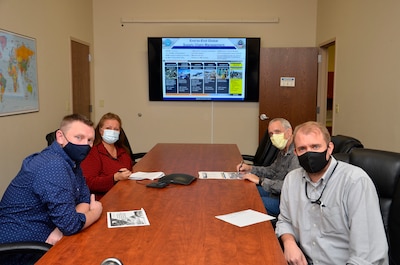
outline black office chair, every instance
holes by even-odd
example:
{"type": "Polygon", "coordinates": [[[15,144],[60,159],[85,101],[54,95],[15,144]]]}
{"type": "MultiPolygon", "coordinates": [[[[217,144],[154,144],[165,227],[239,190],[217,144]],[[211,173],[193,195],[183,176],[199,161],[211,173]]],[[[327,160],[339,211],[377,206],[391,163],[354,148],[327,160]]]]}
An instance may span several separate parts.
{"type": "Polygon", "coordinates": [[[362,148],[364,147],[362,143],[357,139],[349,136],[341,135],[336,135],[331,137],[331,141],[334,143],[334,148],[333,153],[349,153],[351,152],[353,148],[362,148]]]}
{"type": "Polygon", "coordinates": [[[360,148],[354,148],[349,155],[349,162],[365,170],[375,184],[379,198],[381,212],[389,244],[389,251],[390,265],[400,265],[400,210],[400,153],[379,150],[360,148]]]}
{"type": "Polygon", "coordinates": [[[4,265],[13,264],[11,265],[19,264],[23,264],[25,265],[32,264],[32,265],[40,259],[52,246],[52,245],[42,242],[17,242],[13,243],[6,243],[0,244],[0,264],[4,265]]]}
{"type": "MultiPolygon", "coordinates": [[[[133,153],[131,146],[127,137],[123,129],[121,129],[121,134],[123,134],[125,139],[124,145],[127,147],[130,152],[132,161],[136,162],[143,157],[146,153],[146,152],[137,153],[133,153]]],[[[56,131],[52,131],[46,135],[46,139],[48,146],[52,144],[55,140],[56,138],[56,134],[55,136],[56,131]]]]}
{"type": "Polygon", "coordinates": [[[362,148],[364,147],[362,143],[357,139],[349,136],[341,135],[336,135],[331,137],[331,141],[332,141],[334,145],[334,149],[332,153],[333,156],[338,160],[346,162],[349,162],[349,155],[351,151],[355,148],[362,148]]]}
{"type": "Polygon", "coordinates": [[[146,152],[137,153],[133,153],[132,149],[127,136],[123,129],[121,127],[121,134],[123,134],[125,139],[124,145],[129,149],[131,156],[132,161],[137,162],[137,160],[141,159],[146,153],[146,152]]]}
{"type": "Polygon", "coordinates": [[[48,133],[45,138],[46,138],[46,140],[49,147],[55,140],[56,138],[56,131],[51,131],[53,132],[48,133]]]}
{"type": "Polygon", "coordinates": [[[243,160],[248,162],[256,166],[269,166],[274,161],[277,156],[278,152],[279,154],[279,149],[274,146],[273,146],[268,133],[267,129],[261,140],[254,156],[253,155],[249,155],[243,154],[242,155],[243,160]]]}

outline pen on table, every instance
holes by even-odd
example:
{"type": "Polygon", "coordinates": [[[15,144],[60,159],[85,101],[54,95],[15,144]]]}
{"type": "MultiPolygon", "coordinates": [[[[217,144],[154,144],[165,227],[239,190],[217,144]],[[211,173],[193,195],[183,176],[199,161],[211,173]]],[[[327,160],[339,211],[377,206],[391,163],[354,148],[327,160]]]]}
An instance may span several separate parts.
{"type": "Polygon", "coordinates": [[[244,162],[243,160],[242,160],[238,169],[238,172],[236,173],[239,173],[242,166],[244,162]]]}

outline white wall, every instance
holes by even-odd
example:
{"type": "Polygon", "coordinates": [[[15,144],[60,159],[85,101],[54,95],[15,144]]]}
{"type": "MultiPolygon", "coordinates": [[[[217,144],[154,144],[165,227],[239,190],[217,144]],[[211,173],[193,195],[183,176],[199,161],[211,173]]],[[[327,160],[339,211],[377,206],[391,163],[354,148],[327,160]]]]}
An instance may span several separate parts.
{"type": "Polygon", "coordinates": [[[400,17],[397,12],[400,8],[400,2],[394,0],[382,2],[358,0],[348,1],[342,0],[340,1],[318,1],[317,44],[336,38],[336,60],[334,104],[339,104],[339,112],[334,114],[334,134],[342,134],[349,135],[359,138],[363,143],[365,147],[400,152],[400,125],[399,120],[400,106],[399,102],[400,96],[400,85],[395,81],[400,72],[400,36],[397,32],[400,24],[400,17]]]}
{"type": "Polygon", "coordinates": [[[0,117],[0,194],[2,194],[12,178],[16,175],[24,158],[31,153],[39,151],[46,146],[45,135],[58,127],[63,116],[68,114],[72,111],[67,106],[71,104],[71,88],[70,39],[72,38],[93,44],[92,0],[60,0],[56,1],[46,0],[29,1],[17,0],[0,0],[0,28],[6,30],[31,37],[36,39],[39,95],[40,111],[34,113],[0,117]]]}
{"type": "Polygon", "coordinates": [[[146,41],[148,36],[237,36],[262,37],[262,47],[298,47],[315,46],[316,36],[317,0],[255,0],[250,2],[235,0],[227,2],[206,0],[200,5],[196,1],[117,0],[113,1],[101,0],[61,0],[56,1],[46,0],[27,1],[19,0],[0,0],[0,28],[36,38],[37,42],[39,95],[40,111],[35,113],[0,117],[1,128],[0,133],[0,195],[19,170],[22,160],[28,155],[41,149],[46,146],[45,134],[58,127],[59,122],[64,115],[71,113],[71,99],[70,42],[71,38],[80,40],[91,45],[93,53],[92,69],[94,69],[92,88],[94,111],[93,119],[96,123],[103,113],[110,111],[117,113],[122,117],[125,129],[136,152],[147,151],[157,142],[237,143],[242,152],[254,154],[258,140],[258,103],[221,103],[199,102],[195,103],[171,102],[149,102],[147,94],[147,54],[146,41]],[[120,18],[131,19],[160,20],[164,19],[185,20],[261,20],[279,17],[280,21],[276,24],[249,24],[245,23],[207,24],[203,23],[193,24],[128,24],[121,28],[120,18]],[[99,100],[104,100],[104,107],[99,106],[99,100]],[[143,114],[140,119],[138,113],[143,114]]]}
{"type": "Polygon", "coordinates": [[[94,4],[94,42],[95,96],[94,100],[95,120],[99,120],[104,113],[111,111],[119,114],[123,118],[124,128],[136,152],[148,151],[156,142],[237,143],[242,153],[254,154],[258,144],[258,103],[164,102],[148,102],[147,37],[174,36],[190,36],[194,37],[217,36],[227,37],[234,36],[261,37],[261,46],[266,47],[296,47],[315,46],[316,17],[317,1],[273,1],[257,0],[249,2],[236,0],[227,2],[206,0],[201,3],[193,1],[166,1],[144,0],[130,1],[118,0],[114,1],[96,0],[94,4]],[[216,20],[235,20],[239,21],[266,20],[277,17],[281,20],[277,24],[216,23],[127,23],[121,26],[121,20],[144,20],[148,21],[173,20],[195,20],[199,21],[216,20]],[[104,100],[105,105],[101,108],[99,102],[104,100]],[[138,113],[142,113],[142,117],[138,117],[138,113]]]}
{"type": "Polygon", "coordinates": [[[261,36],[263,47],[296,47],[314,46],[336,37],[336,70],[335,103],[339,104],[340,113],[334,114],[334,133],[348,134],[360,138],[367,147],[396,151],[400,151],[400,127],[397,116],[399,112],[399,85],[394,81],[400,71],[399,35],[397,29],[400,19],[396,12],[400,9],[400,3],[395,0],[389,0],[384,3],[368,0],[309,1],[277,0],[244,2],[236,0],[227,3],[222,1],[206,1],[204,5],[187,1],[114,1],[98,0],[94,1],[84,0],[34,1],[0,0],[0,28],[36,38],[37,42],[40,111],[35,113],[0,117],[0,195],[17,172],[24,157],[43,148],[46,144],[44,137],[46,133],[57,127],[60,119],[72,111],[67,107],[71,100],[70,39],[74,38],[90,44],[94,49],[93,101],[95,114],[92,118],[96,122],[104,112],[113,111],[120,114],[136,151],[146,151],[156,142],[236,142],[243,153],[254,153],[257,145],[258,103],[175,103],[147,102],[147,75],[146,36],[178,35],[203,36],[261,36]],[[281,22],[273,24],[128,24],[121,28],[120,18],[154,20],[171,19],[178,20],[193,19],[260,20],[278,16],[281,22]],[[105,107],[99,107],[99,99],[105,100],[105,107]],[[137,113],[143,113],[142,119],[138,117],[137,113]]]}

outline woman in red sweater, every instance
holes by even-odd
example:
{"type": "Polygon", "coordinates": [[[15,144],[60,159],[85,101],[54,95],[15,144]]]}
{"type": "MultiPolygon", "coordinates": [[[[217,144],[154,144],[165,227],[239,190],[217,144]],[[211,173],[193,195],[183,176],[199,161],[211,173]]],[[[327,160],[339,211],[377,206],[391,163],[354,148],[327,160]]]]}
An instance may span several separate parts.
{"type": "Polygon", "coordinates": [[[122,131],[122,123],[120,117],[113,113],[107,113],[102,116],[95,130],[95,139],[93,147],[81,165],[87,184],[91,192],[95,194],[97,200],[99,200],[106,192],[112,188],[115,183],[121,180],[126,180],[132,173],[133,162],[131,158],[129,150],[124,144],[126,136],[122,131]]]}

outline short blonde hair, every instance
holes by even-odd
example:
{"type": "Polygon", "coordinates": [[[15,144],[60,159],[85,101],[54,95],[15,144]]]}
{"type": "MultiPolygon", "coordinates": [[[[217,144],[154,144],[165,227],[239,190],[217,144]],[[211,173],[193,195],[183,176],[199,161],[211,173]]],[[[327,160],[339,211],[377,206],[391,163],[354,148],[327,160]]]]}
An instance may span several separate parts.
{"type": "Polygon", "coordinates": [[[294,131],[294,139],[296,138],[296,134],[300,131],[301,131],[305,134],[309,134],[309,133],[318,131],[318,132],[322,133],[323,136],[327,144],[328,145],[331,141],[331,137],[329,132],[325,126],[318,122],[313,121],[309,121],[296,126],[296,127],[294,131]]]}
{"type": "Polygon", "coordinates": [[[64,117],[60,124],[60,128],[58,128],[64,132],[69,130],[71,124],[76,121],[82,122],[88,126],[93,127],[93,122],[85,116],[80,114],[75,113],[73,114],[72,114],[65,116],[64,117]]]}

